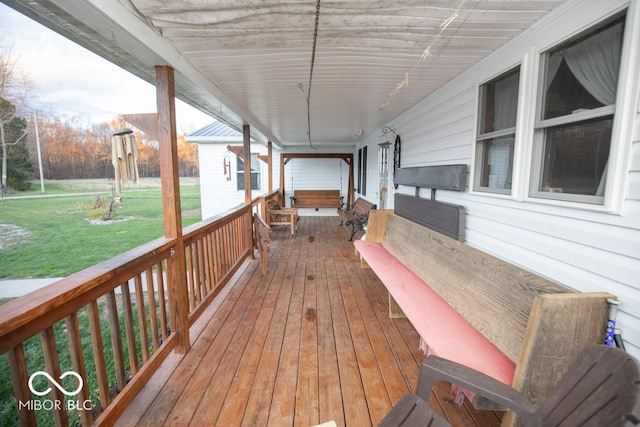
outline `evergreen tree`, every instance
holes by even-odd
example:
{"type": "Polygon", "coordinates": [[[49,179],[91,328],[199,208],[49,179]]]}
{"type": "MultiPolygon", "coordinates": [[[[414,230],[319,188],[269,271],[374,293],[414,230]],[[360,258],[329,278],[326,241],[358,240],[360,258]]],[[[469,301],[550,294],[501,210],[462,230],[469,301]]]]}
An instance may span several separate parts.
{"type": "Polygon", "coordinates": [[[3,149],[0,153],[0,160],[4,161],[3,157],[6,152],[6,172],[6,180],[7,186],[19,191],[29,190],[30,184],[27,180],[34,174],[34,166],[30,158],[25,136],[27,123],[26,119],[15,115],[16,110],[14,105],[10,101],[0,98],[0,124],[3,128],[3,149]]]}

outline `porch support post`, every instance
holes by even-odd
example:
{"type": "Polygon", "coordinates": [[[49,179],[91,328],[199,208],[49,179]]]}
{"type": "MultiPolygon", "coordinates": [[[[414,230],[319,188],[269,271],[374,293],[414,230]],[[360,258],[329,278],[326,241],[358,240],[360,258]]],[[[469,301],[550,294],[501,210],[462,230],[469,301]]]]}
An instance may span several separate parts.
{"type": "Polygon", "coordinates": [[[272,141],[268,141],[268,192],[269,194],[273,192],[273,167],[272,144],[273,146],[272,141]]]}
{"type": "Polygon", "coordinates": [[[279,201],[281,206],[285,207],[286,203],[285,202],[285,161],[285,157],[281,152],[280,159],[280,182],[279,191],[281,200],[279,201]]]}
{"type": "Polygon", "coordinates": [[[186,279],[186,264],[182,229],[176,127],[174,72],[170,66],[156,66],[156,88],[158,119],[157,123],[160,161],[160,169],[163,205],[164,231],[166,238],[175,239],[176,243],[175,249],[167,260],[166,269],[172,332],[176,333],[177,340],[176,353],[186,353],[190,347],[188,316],[188,295],[186,279]]]}
{"type": "Polygon", "coordinates": [[[347,204],[350,208],[354,202],[355,195],[354,192],[355,188],[354,183],[354,159],[352,155],[349,162],[349,176],[348,191],[347,204]]]}
{"type": "Polygon", "coordinates": [[[245,228],[243,237],[247,243],[247,247],[252,248],[249,255],[249,259],[254,259],[253,242],[253,218],[251,205],[252,201],[251,174],[250,134],[250,125],[246,124],[243,124],[243,140],[244,162],[244,178],[245,202],[249,207],[249,211],[248,226],[245,228]]]}

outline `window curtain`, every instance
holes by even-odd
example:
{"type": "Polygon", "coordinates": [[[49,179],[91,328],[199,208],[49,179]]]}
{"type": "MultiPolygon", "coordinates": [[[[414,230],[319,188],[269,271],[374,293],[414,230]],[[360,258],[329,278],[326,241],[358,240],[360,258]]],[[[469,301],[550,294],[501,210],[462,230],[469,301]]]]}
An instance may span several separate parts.
{"type": "Polygon", "coordinates": [[[564,57],[570,70],[578,80],[592,96],[605,105],[611,105],[615,103],[618,76],[621,52],[622,23],[619,23],[567,49],[564,53],[564,57]]]}
{"type": "MultiPolygon", "coordinates": [[[[571,71],[592,96],[605,105],[615,105],[621,51],[622,23],[619,23],[566,50],[564,57],[571,71]]],[[[603,196],[606,183],[606,178],[608,167],[607,163],[603,172],[595,196],[603,196]]]]}
{"type": "Polygon", "coordinates": [[[519,73],[513,73],[505,78],[496,82],[495,89],[494,123],[493,130],[499,130],[516,126],[516,121],[518,94],[519,73]]]}
{"type": "MultiPolygon", "coordinates": [[[[622,44],[622,37],[623,23],[618,23],[576,44],[549,56],[547,67],[547,74],[546,89],[548,89],[556,74],[563,59],[564,59],[572,73],[580,83],[591,95],[605,106],[615,104],[620,61],[622,44]]],[[[607,165],[604,170],[595,196],[603,196],[606,183],[607,165]]]]}
{"type": "Polygon", "coordinates": [[[550,86],[558,70],[563,59],[575,77],[590,94],[604,105],[611,105],[615,103],[621,51],[622,23],[619,23],[588,38],[574,45],[550,55],[547,62],[546,89],[550,86]]]}
{"type": "MultiPolygon", "coordinates": [[[[514,137],[510,135],[505,137],[494,139],[487,145],[488,153],[488,164],[490,167],[490,172],[488,185],[490,188],[511,189],[512,164],[514,137]]],[[[495,83],[495,95],[493,129],[498,130],[510,128],[516,126],[516,122],[518,95],[519,73],[514,73],[495,83]]]]}

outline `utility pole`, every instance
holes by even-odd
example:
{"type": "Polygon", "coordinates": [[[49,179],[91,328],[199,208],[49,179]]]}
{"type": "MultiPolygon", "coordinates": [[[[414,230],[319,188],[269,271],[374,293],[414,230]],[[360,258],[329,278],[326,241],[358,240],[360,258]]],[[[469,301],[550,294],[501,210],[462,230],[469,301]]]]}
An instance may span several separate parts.
{"type": "Polygon", "coordinates": [[[34,119],[36,139],[37,150],[39,170],[40,179],[41,187],[41,193],[43,194],[45,193],[45,189],[43,171],[43,167],[41,149],[39,134],[38,126],[38,122],[36,112],[34,112],[34,119]]]}
{"type": "Polygon", "coordinates": [[[7,174],[7,158],[8,154],[7,151],[7,147],[5,139],[4,129],[5,121],[0,121],[0,136],[2,148],[2,167],[0,183],[0,200],[4,202],[4,196],[6,188],[7,174]]]}

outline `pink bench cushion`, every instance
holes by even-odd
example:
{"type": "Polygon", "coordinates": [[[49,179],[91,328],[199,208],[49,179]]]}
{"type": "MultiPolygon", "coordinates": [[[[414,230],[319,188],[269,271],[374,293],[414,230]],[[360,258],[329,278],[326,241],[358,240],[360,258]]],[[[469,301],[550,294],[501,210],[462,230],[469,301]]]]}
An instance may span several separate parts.
{"type": "Polygon", "coordinates": [[[508,385],[512,384],[515,368],[515,364],[490,342],[430,287],[384,248],[380,243],[359,240],[354,243],[357,250],[387,288],[428,347],[428,355],[434,354],[447,359],[455,361],[484,373],[508,385]]]}

